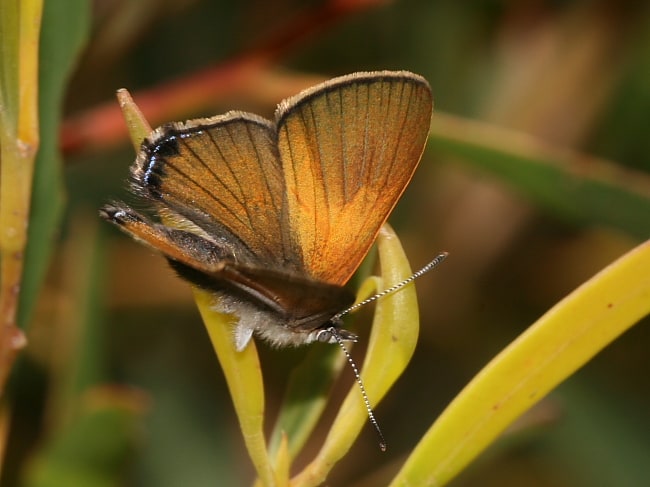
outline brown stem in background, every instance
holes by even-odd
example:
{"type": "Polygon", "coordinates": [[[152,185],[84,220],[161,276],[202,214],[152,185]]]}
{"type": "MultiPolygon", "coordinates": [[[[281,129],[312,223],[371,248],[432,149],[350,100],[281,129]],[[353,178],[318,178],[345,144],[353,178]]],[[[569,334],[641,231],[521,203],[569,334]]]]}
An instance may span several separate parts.
{"type": "MultiPolygon", "coordinates": [[[[257,45],[227,61],[185,77],[167,82],[149,90],[134,94],[134,99],[148,121],[154,126],[166,120],[174,120],[205,106],[207,100],[214,101],[240,91],[251,80],[274,61],[290,52],[311,36],[357,12],[383,4],[386,0],[332,0],[297,16],[269,37],[260,41],[257,45]]],[[[100,148],[112,146],[126,140],[128,134],[119,106],[111,101],[66,120],[62,125],[60,137],[62,150],[68,154],[91,148],[100,148]]]]}

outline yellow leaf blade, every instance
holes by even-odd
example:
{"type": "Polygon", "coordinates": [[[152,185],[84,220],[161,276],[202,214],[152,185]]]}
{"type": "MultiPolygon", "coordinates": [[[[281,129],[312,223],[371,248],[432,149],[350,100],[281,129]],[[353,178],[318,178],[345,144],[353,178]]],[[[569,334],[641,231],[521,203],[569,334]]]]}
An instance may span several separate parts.
{"type": "MultiPolygon", "coordinates": [[[[405,288],[378,301],[367,353],[361,373],[370,402],[374,406],[379,402],[404,370],[410,359],[416,346],[419,329],[419,315],[415,287],[409,283],[405,288]]],[[[292,487],[320,485],[326,478],[331,469],[349,450],[362,428],[368,424],[367,412],[356,382],[351,388],[338,413],[323,447],[316,457],[292,482],[292,487]]],[[[383,288],[388,288],[411,276],[411,270],[398,238],[389,226],[384,225],[377,240],[382,270],[383,288]]]]}
{"type": "Polygon", "coordinates": [[[603,270],[557,304],[487,365],[453,401],[424,436],[390,486],[437,486],[446,484],[483,450],[514,420],[626,330],[650,312],[650,240],[630,252],[603,270]]]}
{"type": "Polygon", "coordinates": [[[195,299],[224,374],[230,393],[248,452],[263,485],[268,486],[275,485],[275,477],[267,451],[263,427],[264,419],[264,389],[260,363],[255,344],[253,339],[242,351],[237,351],[234,345],[232,329],[234,317],[215,311],[215,298],[211,293],[194,288],[195,299]]]}

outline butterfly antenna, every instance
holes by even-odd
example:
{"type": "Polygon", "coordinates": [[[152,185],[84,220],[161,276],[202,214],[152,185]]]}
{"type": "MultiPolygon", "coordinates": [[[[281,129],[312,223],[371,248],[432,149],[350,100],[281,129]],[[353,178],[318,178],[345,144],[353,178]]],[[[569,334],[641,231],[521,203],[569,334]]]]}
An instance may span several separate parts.
{"type": "Polygon", "coordinates": [[[355,310],[379,299],[387,295],[395,292],[402,288],[424,274],[438,266],[441,262],[445,260],[448,255],[448,252],[442,252],[426,265],[414,273],[406,279],[360,302],[355,304],[333,316],[330,320],[334,321],[338,320],[343,316],[355,310]]]}
{"type": "Polygon", "coordinates": [[[387,451],[387,443],[376,419],[372,408],[365,388],[356,364],[351,355],[345,346],[341,337],[335,327],[331,327],[327,329],[335,339],[338,344],[343,351],[353,371],[356,380],[359,386],[369,419],[377,434],[379,441],[379,446],[382,452],[387,451]]]}

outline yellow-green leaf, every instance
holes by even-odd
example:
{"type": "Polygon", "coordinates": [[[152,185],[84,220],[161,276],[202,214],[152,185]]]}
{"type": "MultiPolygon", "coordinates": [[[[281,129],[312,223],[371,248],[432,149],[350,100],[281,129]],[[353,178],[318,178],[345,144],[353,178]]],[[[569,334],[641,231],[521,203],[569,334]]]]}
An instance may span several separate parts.
{"type": "Polygon", "coordinates": [[[438,486],[446,484],[494,440],[508,425],[627,329],[650,312],[650,242],[646,242],[603,270],[557,304],[503,351],[476,376],[448,407],[424,436],[390,486],[438,486]]]}
{"type": "MultiPolygon", "coordinates": [[[[23,329],[29,325],[56,247],[53,243],[57,241],[61,231],[61,222],[67,202],[64,178],[64,163],[61,153],[59,136],[63,109],[63,101],[69,89],[68,82],[90,32],[92,5],[86,0],[59,0],[44,2],[38,54],[38,110],[39,146],[34,165],[34,174],[31,182],[31,203],[26,248],[24,252],[25,267],[21,282],[17,322],[23,329]]],[[[32,17],[26,19],[34,29],[38,28],[35,12],[32,17]]],[[[20,1],[23,7],[37,2],[20,1]]],[[[2,2],[3,7],[10,2],[2,2]]]]}
{"type": "MultiPolygon", "coordinates": [[[[361,373],[371,404],[376,405],[386,393],[408,364],[416,345],[419,329],[419,314],[414,285],[410,284],[403,289],[378,301],[367,353],[361,373]]],[[[363,427],[369,425],[366,408],[356,382],[351,388],[333,424],[323,447],[314,460],[294,480],[292,484],[296,487],[320,485],[326,478],[332,467],[347,453],[363,427]]],[[[382,271],[383,288],[387,288],[411,276],[411,270],[398,238],[387,224],[382,228],[378,240],[379,255],[382,271]]]]}
{"type": "Polygon", "coordinates": [[[144,139],[151,133],[152,129],[139,108],[133,100],[128,90],[124,89],[119,89],[116,95],[126,123],[130,138],[136,152],[138,152],[144,139]]]}
{"type": "Polygon", "coordinates": [[[194,288],[195,299],[226,379],[249,455],[264,486],[275,486],[275,476],[268,456],[263,427],[264,419],[264,391],[262,373],[256,347],[253,339],[241,352],[235,349],[233,334],[233,322],[236,318],[231,315],[220,313],[215,310],[215,297],[210,293],[194,288]]]}

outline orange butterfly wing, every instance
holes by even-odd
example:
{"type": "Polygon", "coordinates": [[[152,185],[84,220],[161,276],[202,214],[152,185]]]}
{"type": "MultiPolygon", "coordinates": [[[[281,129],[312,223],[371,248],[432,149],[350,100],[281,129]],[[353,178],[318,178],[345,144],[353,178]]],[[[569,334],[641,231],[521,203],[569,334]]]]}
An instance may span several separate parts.
{"type": "Polygon", "coordinates": [[[132,171],[133,186],[136,192],[160,203],[158,211],[175,221],[175,226],[196,233],[232,250],[233,260],[255,266],[281,268],[289,272],[300,270],[301,259],[294,256],[295,251],[288,233],[288,223],[284,200],[284,179],[277,151],[275,127],[271,122],[255,115],[241,112],[232,112],[216,117],[166,125],[160,128],[145,142],[132,171]]]}
{"type": "Polygon", "coordinates": [[[432,110],[432,98],[429,84],[422,77],[406,72],[373,72],[344,76],[316,86],[282,102],[276,113],[276,124],[255,115],[239,112],[160,127],[147,141],[134,166],[132,177],[137,192],[160,202],[159,212],[180,216],[176,225],[231,248],[234,262],[338,285],[345,284],[363,259],[412,176],[421,156],[427,138],[432,110]]]}
{"type": "Polygon", "coordinates": [[[347,282],[369,250],[383,224],[410,180],[420,159],[427,139],[432,111],[432,97],[429,85],[422,77],[406,72],[354,73],[317,86],[283,102],[276,113],[279,153],[285,179],[287,211],[292,238],[301,250],[305,273],[317,280],[340,285],[347,282]]]}

